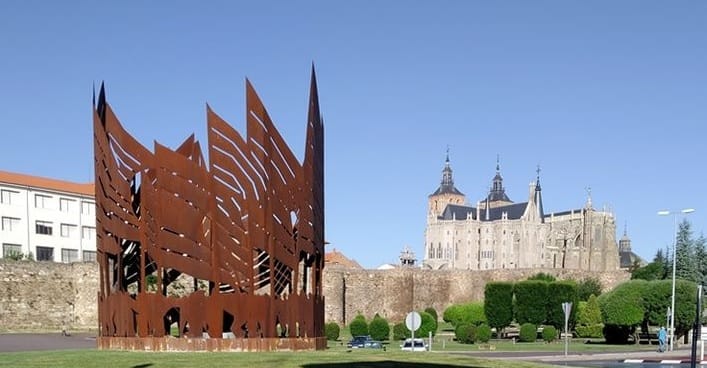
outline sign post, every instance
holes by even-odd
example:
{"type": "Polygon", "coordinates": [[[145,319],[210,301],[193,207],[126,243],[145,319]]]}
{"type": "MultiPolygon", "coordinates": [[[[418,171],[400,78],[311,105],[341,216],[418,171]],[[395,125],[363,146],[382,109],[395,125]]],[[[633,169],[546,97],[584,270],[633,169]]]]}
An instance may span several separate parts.
{"type": "Polygon", "coordinates": [[[562,308],[564,313],[565,321],[564,329],[565,331],[565,357],[567,357],[568,353],[568,323],[572,307],[572,303],[570,302],[566,302],[562,303],[562,308]]]}
{"type": "Polygon", "coordinates": [[[414,337],[415,339],[415,331],[420,328],[421,322],[421,315],[417,312],[413,311],[413,312],[408,313],[405,320],[406,326],[411,332],[411,338],[412,336],[411,345],[411,351],[414,352],[415,348],[414,337]]]}

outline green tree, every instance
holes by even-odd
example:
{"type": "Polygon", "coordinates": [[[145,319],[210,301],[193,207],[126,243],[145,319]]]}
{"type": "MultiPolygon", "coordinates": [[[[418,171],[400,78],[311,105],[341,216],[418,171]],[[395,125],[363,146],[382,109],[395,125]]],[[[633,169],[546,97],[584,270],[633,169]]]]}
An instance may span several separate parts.
{"type": "Polygon", "coordinates": [[[602,322],[602,316],[598,301],[596,296],[591,295],[588,301],[584,302],[579,301],[577,308],[577,324],[575,328],[578,336],[584,338],[596,338],[601,337],[604,325],[602,322]]]}
{"type": "Polygon", "coordinates": [[[476,331],[477,327],[473,325],[469,324],[460,323],[455,329],[455,336],[456,340],[460,343],[467,344],[471,344],[475,342],[476,338],[476,331]]]}
{"type": "Polygon", "coordinates": [[[562,304],[569,301],[573,306],[571,310],[569,321],[569,327],[571,328],[575,325],[576,317],[576,309],[578,300],[577,295],[577,284],[571,280],[563,281],[552,282],[547,285],[548,290],[547,295],[547,316],[546,323],[553,326],[557,329],[563,329],[565,319],[562,304]]]}
{"type": "Polygon", "coordinates": [[[364,316],[359,313],[352,321],[349,326],[350,332],[352,336],[362,336],[369,335],[369,331],[368,324],[364,316]]]}
{"type": "Polygon", "coordinates": [[[377,314],[376,314],[370,323],[368,327],[371,337],[375,340],[389,340],[390,336],[390,327],[388,321],[377,314]]]}
{"type": "Polygon", "coordinates": [[[707,241],[702,233],[694,242],[695,253],[695,257],[697,265],[698,282],[703,284],[707,283],[707,241]]]}
{"type": "Polygon", "coordinates": [[[419,329],[415,332],[415,336],[423,337],[427,337],[430,331],[432,334],[435,337],[437,329],[437,322],[433,319],[432,315],[426,312],[420,312],[421,320],[421,324],[419,329]]]}
{"type": "Polygon", "coordinates": [[[393,328],[393,339],[396,340],[403,340],[411,337],[411,331],[406,327],[404,323],[400,322],[402,323],[395,324],[393,328]]]}
{"type": "Polygon", "coordinates": [[[519,324],[531,323],[535,325],[539,325],[545,322],[547,315],[548,291],[548,283],[543,281],[528,280],[519,282],[514,285],[515,305],[515,319],[519,324]]]}
{"type": "Polygon", "coordinates": [[[438,314],[435,308],[433,307],[428,307],[423,310],[433,316],[434,320],[437,321],[438,321],[438,314]]]}
{"type": "Polygon", "coordinates": [[[695,320],[695,313],[696,299],[697,285],[692,282],[684,280],[676,280],[675,305],[675,332],[677,339],[687,334],[695,320]]]}
{"type": "Polygon", "coordinates": [[[656,326],[661,326],[666,324],[666,319],[667,311],[670,306],[672,290],[672,284],[671,280],[655,280],[650,282],[648,287],[644,288],[642,296],[644,312],[644,320],[642,324],[644,331],[647,330],[649,325],[656,326]]]}
{"type": "Polygon", "coordinates": [[[610,292],[602,295],[598,298],[599,303],[603,320],[605,324],[604,333],[607,342],[616,343],[625,343],[629,337],[643,321],[645,312],[642,297],[644,289],[649,283],[643,280],[630,280],[619,285],[610,292]]]}
{"type": "Polygon", "coordinates": [[[603,287],[600,281],[595,277],[589,277],[584,279],[577,284],[577,296],[578,300],[583,301],[587,301],[592,294],[598,297],[602,293],[603,287]]]}
{"type": "Polygon", "coordinates": [[[543,327],[542,336],[544,341],[549,343],[552,342],[557,339],[558,334],[557,329],[553,326],[551,325],[543,327]]]}
{"type": "Polygon", "coordinates": [[[340,328],[338,324],[334,322],[330,322],[325,324],[325,334],[327,338],[327,340],[331,341],[335,341],[339,339],[340,333],[340,328]]]}
{"type": "Polygon", "coordinates": [[[631,279],[637,280],[637,279],[649,281],[656,280],[661,280],[665,278],[665,265],[654,261],[644,266],[637,268],[631,272],[631,279]]]}
{"type": "Polygon", "coordinates": [[[525,323],[521,325],[519,333],[519,340],[522,342],[535,342],[537,338],[537,328],[535,324],[529,323],[525,323]]]}
{"type": "Polygon", "coordinates": [[[484,304],[480,302],[473,302],[462,305],[462,322],[472,324],[477,326],[482,323],[487,322],[487,319],[484,310],[484,304]]]}
{"type": "Polygon", "coordinates": [[[556,281],[556,278],[552,275],[546,273],[540,272],[528,278],[527,280],[531,280],[548,282],[552,282],[556,281]]]}
{"type": "Polygon", "coordinates": [[[448,323],[453,324],[451,325],[456,326],[458,322],[462,321],[463,313],[463,304],[453,304],[446,308],[443,313],[443,320],[448,323]]]}
{"type": "Polygon", "coordinates": [[[484,292],[484,313],[488,321],[489,326],[496,328],[499,333],[513,321],[513,284],[508,282],[490,282],[486,284],[484,292]]]}
{"type": "Polygon", "coordinates": [[[476,341],[480,342],[481,343],[487,343],[490,341],[492,334],[491,328],[486,324],[480,324],[476,329],[476,341]]]}
{"type": "Polygon", "coordinates": [[[692,235],[691,224],[685,218],[679,225],[676,241],[676,277],[682,279],[697,282],[698,280],[696,254],[692,235]]]}

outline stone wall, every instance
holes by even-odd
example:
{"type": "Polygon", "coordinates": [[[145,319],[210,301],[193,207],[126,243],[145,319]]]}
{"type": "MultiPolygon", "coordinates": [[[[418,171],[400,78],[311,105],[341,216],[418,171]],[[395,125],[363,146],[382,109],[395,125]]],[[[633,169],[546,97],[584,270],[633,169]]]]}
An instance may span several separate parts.
{"type": "MultiPolygon", "coordinates": [[[[433,306],[440,314],[450,304],[483,299],[484,285],[490,281],[511,281],[522,280],[539,272],[551,274],[559,278],[580,280],[590,276],[597,277],[606,290],[631,277],[626,271],[596,272],[554,269],[524,269],[479,271],[402,269],[386,270],[359,270],[328,267],[324,274],[325,320],[346,324],[359,312],[369,318],[378,313],[394,322],[402,321],[407,312],[433,306]]],[[[71,329],[97,329],[97,296],[99,281],[97,263],[79,263],[67,264],[47,262],[12,261],[0,260],[0,331],[43,330],[59,330],[64,326],[71,329]]]]}
{"type": "Polygon", "coordinates": [[[403,321],[406,314],[412,310],[422,310],[427,307],[433,306],[440,315],[445,308],[454,303],[483,300],[484,289],[487,282],[494,281],[520,281],[541,272],[553,275],[558,279],[567,279],[582,280],[588,277],[594,277],[600,280],[605,290],[609,290],[618,284],[629,279],[631,274],[623,270],[600,272],[563,269],[514,269],[477,271],[471,270],[425,270],[415,269],[369,270],[335,269],[325,269],[324,287],[325,303],[325,317],[327,322],[333,321],[342,324],[348,324],[359,312],[368,318],[378,313],[393,322],[403,321]]]}
{"type": "Polygon", "coordinates": [[[94,263],[81,263],[65,264],[49,262],[14,261],[0,260],[0,331],[25,330],[60,330],[64,327],[86,329],[96,329],[97,323],[98,264],[94,263]]]}

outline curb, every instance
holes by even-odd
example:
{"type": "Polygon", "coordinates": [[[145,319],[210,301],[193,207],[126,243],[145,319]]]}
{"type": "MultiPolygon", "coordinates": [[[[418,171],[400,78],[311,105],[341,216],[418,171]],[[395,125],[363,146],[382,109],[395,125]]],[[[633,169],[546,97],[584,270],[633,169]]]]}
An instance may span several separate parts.
{"type": "MultiPolygon", "coordinates": [[[[632,359],[626,359],[620,362],[625,363],[631,363],[636,364],[647,363],[670,364],[688,364],[692,361],[688,359],[632,359]]],[[[707,365],[707,359],[702,361],[698,361],[697,364],[702,365],[707,365]]]]}

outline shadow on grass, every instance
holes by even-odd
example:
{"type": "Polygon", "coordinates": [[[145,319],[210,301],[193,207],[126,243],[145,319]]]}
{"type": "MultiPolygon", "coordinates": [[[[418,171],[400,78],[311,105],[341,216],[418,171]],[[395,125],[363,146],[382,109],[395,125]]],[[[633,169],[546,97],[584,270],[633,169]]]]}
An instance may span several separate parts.
{"type": "Polygon", "coordinates": [[[436,368],[462,368],[460,367],[474,368],[478,366],[442,364],[430,363],[403,362],[397,361],[378,361],[376,362],[358,362],[336,363],[313,363],[300,365],[303,368],[322,368],[326,367],[341,368],[346,367],[369,368],[400,368],[404,367],[419,368],[427,367],[436,368]]]}
{"type": "Polygon", "coordinates": [[[131,368],[146,368],[151,367],[155,364],[151,363],[147,363],[145,364],[141,364],[132,366],[131,368]]]}

